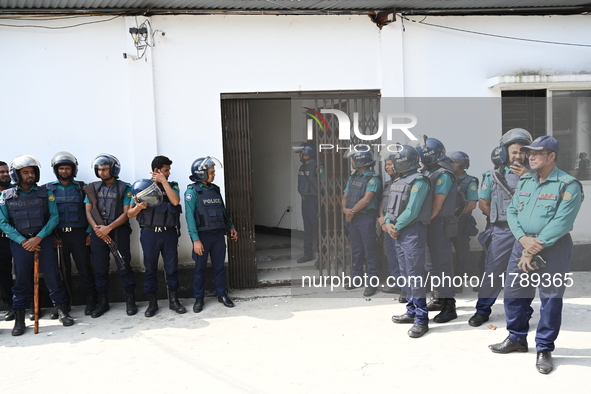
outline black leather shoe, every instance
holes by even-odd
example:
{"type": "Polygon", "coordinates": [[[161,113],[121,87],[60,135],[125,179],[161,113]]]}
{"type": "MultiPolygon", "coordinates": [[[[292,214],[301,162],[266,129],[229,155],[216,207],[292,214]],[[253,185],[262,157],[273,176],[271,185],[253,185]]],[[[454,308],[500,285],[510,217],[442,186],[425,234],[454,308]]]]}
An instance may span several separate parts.
{"type": "Polygon", "coordinates": [[[5,315],[4,318],[5,321],[11,321],[15,319],[15,313],[10,305],[9,309],[5,315]]]}
{"type": "Polygon", "coordinates": [[[429,331],[428,325],[424,325],[416,323],[408,330],[408,336],[412,338],[418,338],[423,336],[423,335],[429,331]]]}
{"type": "Polygon", "coordinates": [[[146,318],[147,317],[153,317],[156,313],[158,309],[158,306],[156,293],[148,293],[148,300],[149,304],[144,314],[146,318]]]}
{"type": "Polygon", "coordinates": [[[55,309],[58,316],[59,322],[64,326],[72,326],[74,323],[74,321],[69,314],[67,310],[67,305],[65,304],[58,304],[55,309]]]}
{"type": "Polygon", "coordinates": [[[224,306],[231,308],[235,306],[232,300],[226,295],[218,297],[218,300],[219,302],[224,304],[224,306]]]}
{"type": "Polygon", "coordinates": [[[489,348],[492,352],[497,353],[505,354],[513,352],[528,352],[528,346],[526,341],[522,343],[514,341],[508,337],[502,342],[497,344],[489,345],[489,348]]]}
{"type": "Polygon", "coordinates": [[[135,293],[132,291],[126,293],[126,312],[128,316],[131,316],[136,314],[138,310],[137,306],[135,302],[135,293]]]}
{"type": "Polygon", "coordinates": [[[489,317],[478,313],[476,313],[469,319],[468,324],[473,327],[478,327],[489,320],[489,317]]]}
{"type": "Polygon", "coordinates": [[[59,318],[59,316],[58,312],[56,308],[52,308],[50,312],[49,317],[51,320],[55,320],[59,318]]]}
{"type": "Polygon", "coordinates": [[[313,256],[311,256],[305,255],[297,259],[297,263],[299,264],[307,262],[313,260],[313,256]]]}
{"type": "Polygon", "coordinates": [[[536,367],[537,371],[543,374],[549,374],[553,369],[553,365],[552,352],[548,350],[543,351],[538,351],[537,354],[536,367]]]}
{"type": "Polygon", "coordinates": [[[92,315],[92,313],[96,308],[97,304],[96,295],[92,294],[87,296],[86,306],[85,311],[85,315],[88,316],[92,315]]]}
{"type": "Polygon", "coordinates": [[[413,324],[414,322],[414,317],[412,317],[405,313],[406,314],[400,315],[396,315],[392,316],[392,319],[393,323],[400,324],[413,324]]]}
{"type": "Polygon", "coordinates": [[[399,295],[398,302],[401,303],[406,303],[408,302],[407,295],[405,292],[401,292],[400,297],[399,295]]]}
{"type": "Polygon", "coordinates": [[[195,313],[199,313],[203,310],[204,304],[204,299],[202,298],[198,298],[200,299],[196,299],[193,308],[193,312],[195,313]]]}
{"type": "Polygon", "coordinates": [[[443,307],[440,313],[433,318],[434,322],[439,323],[445,323],[457,318],[456,306],[456,302],[454,298],[444,298],[443,301],[443,307]]]}
{"type": "Polygon", "coordinates": [[[19,336],[23,334],[25,330],[26,327],[25,322],[25,311],[23,310],[18,310],[20,311],[15,311],[15,324],[11,334],[13,336],[19,336]]]}
{"type": "Polygon", "coordinates": [[[393,286],[385,286],[381,288],[381,290],[383,293],[392,294],[399,294],[401,293],[401,289],[397,287],[393,286]]]}
{"type": "Polygon", "coordinates": [[[186,309],[180,302],[175,291],[169,291],[169,309],[174,310],[177,314],[182,314],[186,313],[186,309]]]}
{"type": "Polygon", "coordinates": [[[93,318],[97,318],[101,316],[110,309],[110,306],[108,301],[108,297],[107,293],[103,293],[98,295],[98,301],[97,306],[92,312],[91,317],[93,318]]]}
{"type": "Polygon", "coordinates": [[[372,296],[377,292],[377,288],[372,286],[369,286],[365,288],[363,295],[364,297],[368,297],[372,296]]]}
{"type": "Polygon", "coordinates": [[[353,284],[347,284],[349,285],[345,285],[344,288],[346,290],[352,290],[362,287],[360,286],[356,286],[353,284]]]}

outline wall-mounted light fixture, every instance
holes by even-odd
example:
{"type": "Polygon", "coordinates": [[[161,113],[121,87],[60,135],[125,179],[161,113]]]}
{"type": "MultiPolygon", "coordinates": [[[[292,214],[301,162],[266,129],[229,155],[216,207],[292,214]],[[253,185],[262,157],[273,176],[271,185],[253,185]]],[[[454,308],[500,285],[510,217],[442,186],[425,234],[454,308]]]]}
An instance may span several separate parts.
{"type": "Polygon", "coordinates": [[[146,53],[147,47],[155,47],[154,35],[158,34],[163,37],[164,37],[166,33],[160,30],[153,30],[149,21],[146,19],[143,23],[136,27],[130,27],[129,32],[133,40],[136,51],[136,55],[133,55],[125,53],[123,55],[124,59],[130,58],[133,60],[139,60],[143,58],[146,53]]]}

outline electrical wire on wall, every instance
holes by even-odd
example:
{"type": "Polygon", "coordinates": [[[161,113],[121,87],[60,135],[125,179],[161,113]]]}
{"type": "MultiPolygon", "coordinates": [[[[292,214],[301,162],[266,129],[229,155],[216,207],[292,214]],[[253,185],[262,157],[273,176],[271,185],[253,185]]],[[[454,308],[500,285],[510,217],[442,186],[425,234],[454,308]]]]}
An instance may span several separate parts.
{"type": "MultiPolygon", "coordinates": [[[[125,53],[123,55],[124,58],[130,58],[133,60],[139,60],[144,58],[148,47],[155,47],[155,42],[154,38],[156,34],[160,34],[161,36],[165,36],[165,32],[160,30],[153,30],[150,21],[147,19],[138,26],[137,17],[135,17],[137,27],[132,27],[128,30],[132,37],[136,51],[136,56],[125,53]]],[[[146,57],[144,61],[148,61],[146,57]]]]}

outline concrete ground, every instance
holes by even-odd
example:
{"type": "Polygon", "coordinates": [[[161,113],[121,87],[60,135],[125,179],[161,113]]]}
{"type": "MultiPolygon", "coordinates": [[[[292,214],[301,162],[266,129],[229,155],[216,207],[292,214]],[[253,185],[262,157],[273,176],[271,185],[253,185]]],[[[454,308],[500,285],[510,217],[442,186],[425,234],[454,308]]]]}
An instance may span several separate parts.
{"type": "Polygon", "coordinates": [[[574,287],[568,290],[563,313],[563,325],[554,354],[555,371],[549,375],[540,375],[535,369],[535,354],[534,332],[538,318],[539,301],[535,302],[536,313],[532,319],[528,353],[502,355],[490,353],[486,345],[502,341],[507,335],[501,301],[495,306],[490,324],[497,326],[496,331],[485,326],[473,329],[466,322],[473,313],[477,294],[467,289],[458,298],[458,319],[445,324],[430,323],[430,332],[418,340],[407,337],[408,325],[394,325],[390,315],[404,313],[404,305],[382,292],[366,301],[361,289],[346,293],[351,297],[319,298],[313,295],[291,297],[289,288],[260,289],[234,292],[236,308],[226,308],[214,298],[207,298],[203,313],[192,313],[192,299],[181,300],[190,312],[183,315],[174,314],[161,299],[159,313],[151,319],[143,317],[146,302],[139,303],[140,312],[134,317],[125,316],[124,303],[112,304],[109,312],[97,320],[83,315],[83,307],[75,307],[71,313],[77,323],[71,327],[63,327],[56,321],[41,318],[39,334],[33,335],[32,322],[27,321],[27,330],[22,337],[11,337],[12,322],[0,322],[2,393],[41,392],[120,393],[124,392],[161,393],[199,392],[234,393],[322,392],[327,393],[394,392],[483,393],[513,392],[546,393],[551,392],[588,393],[591,354],[591,272],[574,274],[574,287]]]}

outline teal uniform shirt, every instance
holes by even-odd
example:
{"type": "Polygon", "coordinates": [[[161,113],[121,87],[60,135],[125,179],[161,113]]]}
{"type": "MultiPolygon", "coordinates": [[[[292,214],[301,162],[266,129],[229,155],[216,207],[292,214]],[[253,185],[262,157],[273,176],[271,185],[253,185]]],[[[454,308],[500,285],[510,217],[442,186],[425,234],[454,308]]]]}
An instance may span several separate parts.
{"type": "MultiPolygon", "coordinates": [[[[479,197],[478,192],[478,185],[477,181],[474,177],[468,185],[466,199],[468,201],[478,201],[479,197]]],[[[466,178],[467,174],[465,171],[463,174],[458,177],[458,184],[460,183],[466,178]]]]}
{"type": "MultiPolygon", "coordinates": [[[[454,182],[451,177],[448,173],[441,173],[437,179],[435,187],[434,194],[443,194],[447,196],[454,182]]],[[[442,166],[436,166],[428,171],[431,173],[437,171],[442,166]]]]}
{"type": "MultiPolygon", "coordinates": [[[[195,213],[197,209],[198,204],[198,200],[196,191],[192,188],[188,188],[184,193],[185,201],[185,215],[187,223],[188,231],[190,237],[193,242],[200,240],[199,236],[196,222],[195,217],[195,213]]],[[[232,229],[234,226],[224,207],[223,209],[224,213],[224,217],[228,226],[232,229]]],[[[204,189],[211,190],[214,188],[214,184],[205,185],[203,182],[199,185],[204,189]]]]}
{"type": "Polygon", "coordinates": [[[564,185],[574,177],[555,167],[544,182],[540,184],[538,173],[527,173],[522,176],[507,212],[508,223],[516,239],[526,236],[534,236],[545,243],[541,246],[546,248],[551,246],[563,236],[572,230],[575,219],[578,213],[584,196],[580,184],[575,181],[571,183],[563,190],[564,185]]]}
{"type": "MultiPolygon", "coordinates": [[[[4,192],[0,197],[0,228],[10,239],[19,244],[20,244],[26,240],[10,223],[10,219],[9,212],[4,200],[4,192]]],[[[59,214],[54,194],[49,190],[47,190],[47,195],[48,199],[47,203],[49,214],[49,220],[36,235],[42,239],[50,235],[59,222],[59,214]]],[[[25,194],[30,194],[36,192],[39,186],[35,185],[26,193],[19,185],[16,192],[20,195],[25,194]]]]}
{"type": "MultiPolygon", "coordinates": [[[[490,171],[488,171],[483,174],[483,178],[481,188],[479,192],[479,198],[487,201],[491,201],[492,195],[492,182],[491,178],[490,171]]],[[[504,166],[502,172],[505,175],[511,173],[510,169],[506,166],[504,166]]]]}
{"type": "MultiPolygon", "coordinates": [[[[373,176],[368,182],[366,188],[366,192],[375,192],[374,196],[370,202],[364,209],[369,210],[373,209],[377,211],[380,207],[379,200],[381,197],[378,193],[381,187],[381,182],[378,176],[373,176]]],[[[363,177],[374,173],[374,171],[370,169],[366,169],[361,175],[356,170],[355,173],[350,176],[346,186],[343,193],[348,194],[350,180],[354,177],[363,177]]]]}
{"type": "MultiPolygon", "coordinates": [[[[430,190],[430,185],[428,179],[417,179],[412,186],[410,196],[407,207],[405,209],[396,220],[394,223],[388,218],[389,212],[386,213],[385,218],[386,223],[391,223],[395,224],[396,230],[399,231],[405,227],[417,218],[426,197],[427,197],[430,190]]],[[[404,178],[417,172],[417,170],[413,170],[401,177],[404,178]]]]}
{"type": "MultiPolygon", "coordinates": [[[[125,182],[125,186],[123,200],[123,204],[122,204],[124,207],[133,204],[134,202],[131,191],[131,185],[125,182]]],[[[86,196],[83,203],[87,204],[91,204],[90,200],[86,196]]]]}

